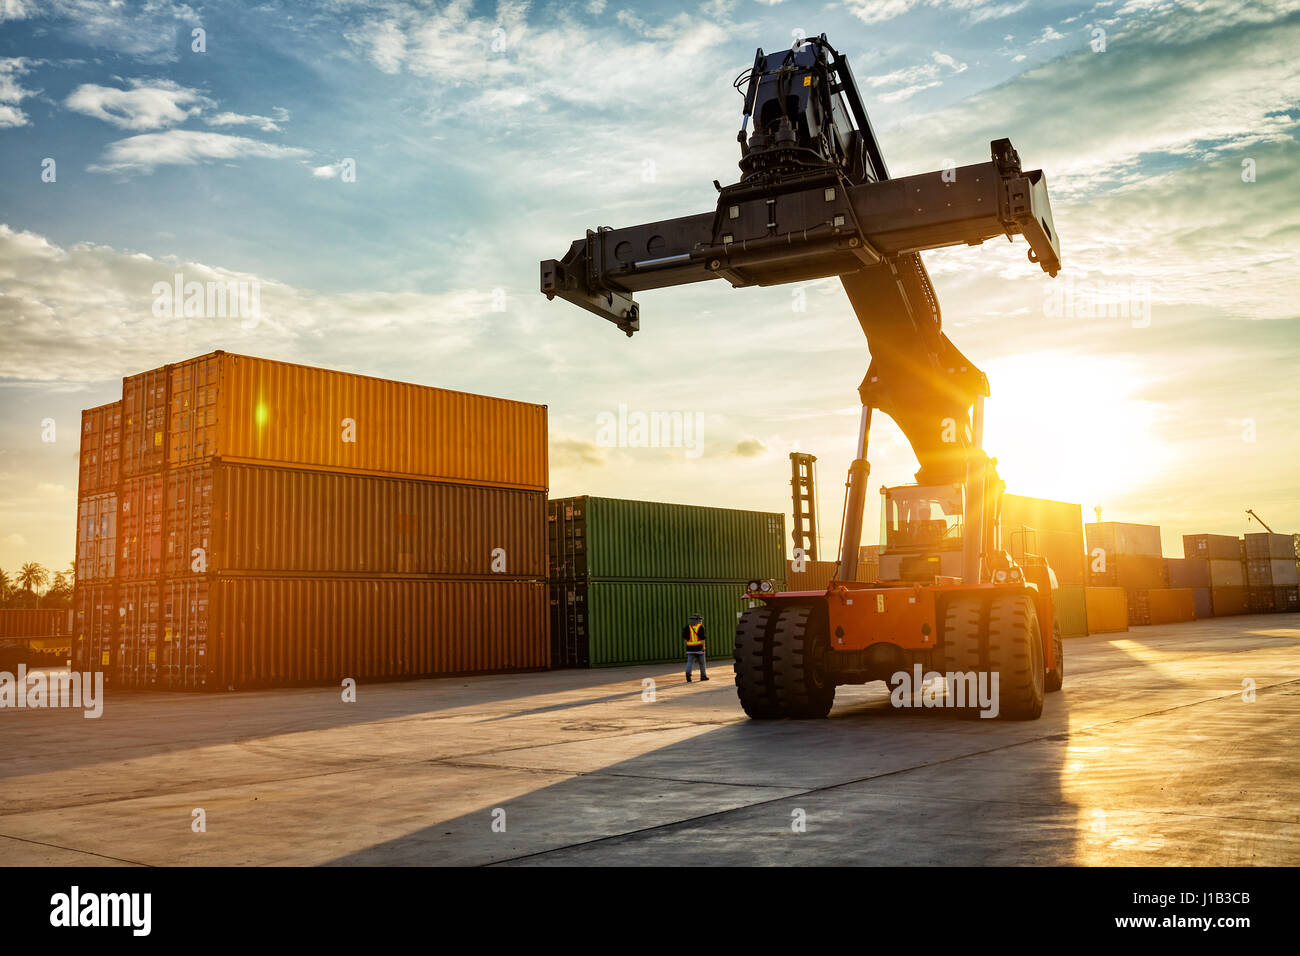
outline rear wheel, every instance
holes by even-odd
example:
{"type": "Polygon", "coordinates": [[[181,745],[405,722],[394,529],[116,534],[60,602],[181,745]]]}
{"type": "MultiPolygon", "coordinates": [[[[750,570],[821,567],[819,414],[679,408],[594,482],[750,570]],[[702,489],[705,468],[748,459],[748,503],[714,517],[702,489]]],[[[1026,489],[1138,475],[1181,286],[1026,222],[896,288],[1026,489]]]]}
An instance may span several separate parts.
{"type": "Polygon", "coordinates": [[[776,609],[769,607],[747,608],[738,623],[735,638],[735,683],[742,708],[749,717],[756,719],[771,719],[783,716],[778,705],[772,668],[772,632],[776,624],[776,609]]]}
{"type": "Polygon", "coordinates": [[[816,626],[811,607],[787,607],[780,610],[772,638],[772,666],[777,698],[785,716],[797,719],[818,719],[827,717],[834,701],[835,687],[833,680],[824,670],[825,639],[816,626]]]}
{"type": "Polygon", "coordinates": [[[1063,641],[1059,623],[1053,621],[1053,643],[1055,667],[1046,671],[1045,688],[1048,692],[1060,691],[1063,685],[1063,641]]]}

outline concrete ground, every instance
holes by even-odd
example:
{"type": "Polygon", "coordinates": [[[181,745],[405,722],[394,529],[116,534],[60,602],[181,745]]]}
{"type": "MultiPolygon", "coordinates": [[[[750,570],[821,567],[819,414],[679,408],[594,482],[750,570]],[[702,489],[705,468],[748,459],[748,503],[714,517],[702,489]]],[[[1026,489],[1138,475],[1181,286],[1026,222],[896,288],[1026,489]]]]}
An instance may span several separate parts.
{"type": "Polygon", "coordinates": [[[0,863],[11,865],[488,864],[978,864],[1300,865],[1300,614],[1209,620],[1066,641],[1066,690],[1050,696],[1042,719],[1031,723],[959,719],[947,712],[892,709],[883,684],[841,688],[829,720],[750,722],[739,711],[728,663],[713,665],[710,682],[685,684],[679,668],[663,666],[362,685],[353,704],[331,688],[211,695],[110,693],[101,720],[64,710],[0,710],[0,863]],[[654,702],[642,700],[643,679],[657,683],[654,702]],[[206,833],[191,829],[196,808],[205,811],[206,833]],[[1254,682],[1254,701],[1244,700],[1243,682],[1254,682]]]}

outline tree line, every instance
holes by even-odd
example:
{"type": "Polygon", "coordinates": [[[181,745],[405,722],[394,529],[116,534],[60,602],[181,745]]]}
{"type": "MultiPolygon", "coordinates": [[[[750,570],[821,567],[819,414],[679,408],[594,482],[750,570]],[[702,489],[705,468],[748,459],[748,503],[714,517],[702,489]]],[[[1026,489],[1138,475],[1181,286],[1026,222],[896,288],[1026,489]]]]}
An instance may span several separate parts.
{"type": "Polygon", "coordinates": [[[65,570],[52,573],[40,563],[28,562],[21,565],[20,569],[12,575],[0,567],[0,608],[71,608],[76,575],[75,562],[71,562],[65,570]]]}

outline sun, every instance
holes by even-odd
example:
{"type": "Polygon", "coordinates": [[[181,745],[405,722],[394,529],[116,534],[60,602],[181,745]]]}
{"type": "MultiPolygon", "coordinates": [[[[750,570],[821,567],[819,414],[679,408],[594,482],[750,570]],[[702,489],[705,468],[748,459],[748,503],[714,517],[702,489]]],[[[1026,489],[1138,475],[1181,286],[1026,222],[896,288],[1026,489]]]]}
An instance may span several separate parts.
{"type": "Polygon", "coordinates": [[[985,364],[993,390],[986,404],[984,448],[999,461],[998,469],[1010,493],[1081,503],[1085,512],[1115,496],[1129,496],[1144,486],[1158,483],[1172,461],[1172,451],[1161,439],[1157,427],[1163,407],[1140,396],[1140,389],[1150,381],[1150,372],[1134,358],[1086,356],[1061,351],[1045,351],[1002,358],[985,364]]]}

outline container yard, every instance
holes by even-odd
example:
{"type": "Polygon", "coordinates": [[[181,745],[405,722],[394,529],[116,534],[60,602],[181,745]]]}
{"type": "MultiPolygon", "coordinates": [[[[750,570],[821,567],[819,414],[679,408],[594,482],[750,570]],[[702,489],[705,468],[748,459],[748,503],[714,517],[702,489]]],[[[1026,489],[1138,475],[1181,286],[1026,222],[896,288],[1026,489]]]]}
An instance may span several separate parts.
{"type": "Polygon", "coordinates": [[[575,913],[660,914],[668,874],[693,904],[690,870],[726,868],[731,937],[772,940],[777,898],[806,923],[793,869],[866,867],[885,890],[884,923],[908,938],[940,924],[955,945],[1073,943],[1256,946],[1288,929],[1286,883],[1300,859],[1300,431],[1295,428],[1300,232],[1296,0],[1052,4],[974,0],[524,3],[0,1],[0,446],[0,894],[14,951],[136,941],[311,947],[430,932],[443,912],[478,926],[553,927],[561,900],[575,913]],[[430,894],[430,868],[546,868],[548,889],[477,887],[469,874],[430,894]],[[598,871],[619,867],[618,905],[598,871]]]}

